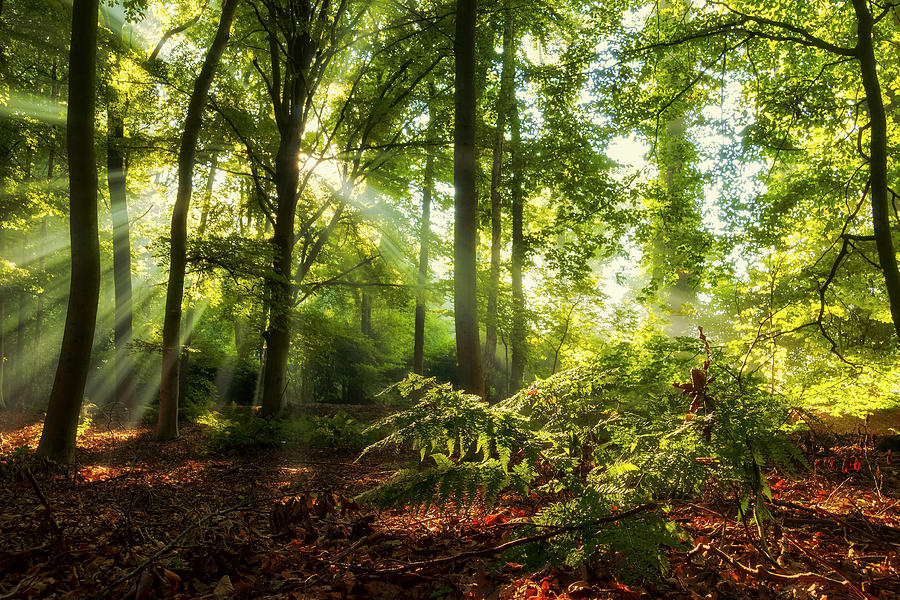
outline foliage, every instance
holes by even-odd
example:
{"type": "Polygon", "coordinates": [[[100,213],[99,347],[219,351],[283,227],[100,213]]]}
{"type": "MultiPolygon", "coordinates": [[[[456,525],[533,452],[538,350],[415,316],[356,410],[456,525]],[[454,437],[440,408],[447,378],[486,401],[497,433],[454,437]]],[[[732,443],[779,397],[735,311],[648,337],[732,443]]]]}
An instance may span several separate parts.
{"type": "Polygon", "coordinates": [[[76,431],[76,436],[79,437],[84,435],[93,423],[93,418],[98,409],[98,407],[94,404],[86,401],[82,406],[76,431]]]}
{"type": "Polygon", "coordinates": [[[302,445],[329,451],[357,451],[367,444],[363,425],[341,410],[333,416],[315,416],[290,419],[267,419],[256,416],[252,410],[246,407],[232,405],[220,411],[208,411],[196,420],[202,426],[210,448],[215,451],[233,455],[269,449],[286,445],[302,445]]]}
{"type": "Polygon", "coordinates": [[[712,365],[709,347],[686,339],[672,341],[655,334],[638,341],[613,343],[592,362],[538,382],[509,399],[493,405],[429,379],[414,376],[395,385],[403,395],[419,399],[415,405],[377,423],[391,432],[366,450],[409,444],[420,450],[421,466],[400,471],[393,479],[359,498],[378,506],[491,503],[508,488],[524,496],[533,491],[553,501],[534,518],[537,526],[584,524],[584,528],[553,539],[546,555],[573,565],[591,559],[601,551],[611,554],[622,577],[638,578],[667,569],[660,546],[676,546],[681,539],[675,527],[657,515],[648,515],[599,528],[591,524],[621,507],[697,494],[735,497],[761,529],[768,515],[764,502],[771,497],[764,470],[775,467],[791,475],[803,462],[798,450],[778,431],[788,409],[781,400],[767,393],[762,382],[742,377],[730,378],[727,369],[712,365]],[[691,370],[693,383],[679,384],[688,400],[668,384],[706,351],[703,368],[691,370]]]}

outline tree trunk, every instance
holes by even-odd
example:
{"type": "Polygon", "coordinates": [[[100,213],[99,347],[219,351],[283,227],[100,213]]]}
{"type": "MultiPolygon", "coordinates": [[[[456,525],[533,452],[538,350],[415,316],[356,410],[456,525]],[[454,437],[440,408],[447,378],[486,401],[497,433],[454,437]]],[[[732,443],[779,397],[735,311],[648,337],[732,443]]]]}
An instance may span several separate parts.
{"type": "MultiPolygon", "coordinates": [[[[429,263],[429,240],[431,233],[430,225],[431,221],[431,207],[434,182],[434,161],[431,147],[427,145],[431,140],[431,134],[426,141],[426,159],[424,173],[422,216],[420,226],[420,242],[418,272],[418,287],[416,301],[414,331],[413,372],[420,375],[424,375],[424,356],[426,304],[426,286],[428,281],[429,263]]],[[[431,114],[429,124],[429,134],[431,131],[435,116],[431,114]]]]}
{"type": "Polygon", "coordinates": [[[372,337],[373,333],[371,317],[372,315],[372,299],[370,294],[364,289],[362,288],[360,298],[360,319],[361,333],[368,337],[372,337]]]}
{"type": "Polygon", "coordinates": [[[60,463],[70,463],[74,457],[76,433],[90,361],[99,298],[100,280],[100,258],[97,213],[97,177],[94,141],[97,35],[99,0],[74,0],[70,51],[67,129],[67,151],[69,164],[71,263],[70,291],[60,356],[37,454],[60,463]]]}
{"type": "MultiPolygon", "coordinates": [[[[5,303],[6,293],[0,288],[0,408],[6,408],[5,389],[5,368],[6,364],[5,341],[5,303]]],[[[5,231],[0,226],[0,256],[5,256],[5,231]]]]}
{"type": "Polygon", "coordinates": [[[290,345],[291,289],[291,267],[294,242],[294,219],[296,210],[299,176],[300,122],[290,123],[282,134],[276,159],[277,210],[272,241],[274,249],[274,274],[269,283],[269,326],[265,334],[266,346],[266,357],[260,414],[265,417],[277,414],[281,409],[286,389],[286,371],[290,345]]]}
{"type": "Polygon", "coordinates": [[[172,439],[178,436],[179,371],[181,350],[181,322],[186,262],[187,219],[193,184],[193,174],[197,142],[202,123],[203,111],[216,69],[227,44],[237,0],[224,0],[219,25],[193,89],[186,114],[178,160],[178,187],[171,225],[170,269],[167,288],[165,314],[163,330],[162,369],[159,414],[155,435],[160,442],[172,439]]]}
{"type": "Polygon", "coordinates": [[[488,294],[483,368],[485,376],[485,395],[490,397],[492,388],[491,382],[496,359],[497,344],[498,308],[502,230],[502,207],[500,191],[501,183],[504,140],[507,114],[511,95],[514,91],[513,85],[515,73],[515,49],[513,45],[514,30],[512,13],[507,2],[505,9],[505,21],[503,41],[503,54],[501,76],[501,85],[497,103],[497,117],[493,150],[490,193],[491,197],[491,255],[488,294]]]}
{"type": "Polygon", "coordinates": [[[16,336],[16,356],[17,362],[15,387],[16,385],[16,404],[23,409],[30,403],[29,393],[31,376],[30,369],[32,362],[26,355],[26,331],[28,316],[28,302],[31,296],[23,292],[19,295],[16,336]]]}
{"type": "MultiPolygon", "coordinates": [[[[275,161],[276,205],[272,240],[273,250],[273,273],[268,282],[269,327],[264,334],[266,349],[260,415],[266,417],[277,414],[281,409],[286,389],[287,362],[290,346],[290,326],[293,298],[291,271],[293,250],[295,244],[294,223],[299,193],[299,151],[308,113],[311,90],[315,89],[327,58],[335,48],[319,46],[319,42],[325,39],[335,42],[336,28],[346,4],[341,3],[335,15],[329,16],[329,3],[314,4],[307,0],[297,3],[298,23],[285,33],[284,47],[288,48],[289,60],[284,61],[284,49],[271,28],[269,34],[273,83],[270,92],[280,139],[275,161]],[[327,31],[330,26],[331,36],[315,32],[327,31]]],[[[339,207],[324,235],[331,231],[343,207],[339,207]]],[[[325,238],[319,238],[312,256],[320,251],[325,238]]],[[[309,263],[301,266],[302,273],[308,271],[309,263]]],[[[261,23],[269,29],[273,24],[261,23]]]]}
{"type": "Polygon", "coordinates": [[[113,268],[115,299],[114,343],[115,347],[115,404],[131,412],[136,409],[134,362],[130,347],[133,336],[133,319],[130,230],[127,200],[126,175],[126,166],[122,151],[122,144],[124,140],[124,125],[122,115],[112,108],[108,113],[107,168],[109,194],[113,231],[113,268]]]}
{"type": "Polygon", "coordinates": [[[871,197],[873,230],[880,264],[883,271],[892,317],[898,336],[900,336],[900,271],[890,229],[890,208],[887,175],[887,122],[885,109],[877,73],[877,65],[872,38],[874,22],[866,0],[852,0],[858,22],[858,35],[857,50],[870,120],[870,150],[869,154],[870,174],[869,180],[871,197]]]}
{"type": "MultiPolygon", "coordinates": [[[[217,170],[218,158],[218,153],[214,152],[211,157],[209,167],[209,171],[207,179],[197,234],[198,239],[202,239],[205,234],[207,227],[211,201],[217,170]]],[[[242,219],[239,215],[239,221],[242,229],[242,219]]]]}
{"type": "Polygon", "coordinates": [[[511,168],[512,172],[511,193],[512,239],[511,263],[512,311],[512,326],[510,334],[511,357],[509,394],[513,395],[522,388],[526,361],[527,323],[525,300],[522,279],[522,271],[525,253],[525,246],[523,230],[524,196],[522,186],[524,163],[522,154],[519,112],[514,98],[510,108],[511,132],[511,168]]]}
{"type": "Polygon", "coordinates": [[[475,177],[477,160],[475,142],[475,42],[476,0],[457,0],[456,35],[454,42],[455,64],[455,95],[454,170],[455,198],[454,250],[454,303],[458,369],[460,387],[471,394],[484,395],[484,382],[482,371],[477,308],[477,193],[475,177]]]}

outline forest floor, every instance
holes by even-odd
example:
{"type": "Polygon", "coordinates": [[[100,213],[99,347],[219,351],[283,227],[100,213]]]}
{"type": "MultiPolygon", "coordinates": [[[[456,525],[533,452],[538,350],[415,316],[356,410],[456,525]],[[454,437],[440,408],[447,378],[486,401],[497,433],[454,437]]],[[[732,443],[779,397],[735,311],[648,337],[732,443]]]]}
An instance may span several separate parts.
{"type": "Polygon", "coordinates": [[[397,465],[397,457],[372,455],[354,463],[355,455],[288,447],[235,458],[208,452],[198,426],[184,426],[180,439],[164,445],[152,441],[148,428],[112,429],[97,425],[80,437],[75,466],[63,473],[42,468],[23,447],[37,447],[41,423],[3,413],[0,423],[0,600],[11,598],[311,598],[489,598],[493,599],[670,598],[900,598],[900,456],[871,452],[856,438],[845,437],[829,451],[811,458],[813,469],[796,482],[772,473],[774,529],[770,545],[777,564],[765,561],[745,526],[735,521],[736,507],[709,499],[675,502],[669,515],[690,534],[695,546],[670,552],[671,571],[659,581],[629,586],[616,581],[603,561],[576,569],[546,566],[535,572],[498,557],[497,546],[515,537],[515,524],[525,521],[542,507],[539,498],[504,497],[494,509],[372,512],[357,505],[352,497],[387,479],[397,465]]]}

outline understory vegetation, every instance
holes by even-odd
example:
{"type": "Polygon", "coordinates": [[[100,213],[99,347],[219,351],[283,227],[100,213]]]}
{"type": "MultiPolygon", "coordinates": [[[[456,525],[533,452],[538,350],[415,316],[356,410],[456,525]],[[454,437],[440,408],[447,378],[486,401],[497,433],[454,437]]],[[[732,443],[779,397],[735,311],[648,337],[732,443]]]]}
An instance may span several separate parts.
{"type": "Polygon", "coordinates": [[[546,504],[532,522],[520,528],[523,535],[532,535],[544,527],[564,531],[518,552],[536,566],[550,557],[571,567],[603,556],[624,581],[632,582],[667,574],[664,547],[685,549],[691,538],[665,517],[665,503],[678,498],[718,499],[738,505],[738,520],[753,523],[764,546],[772,519],[765,502],[773,498],[767,476],[793,477],[807,467],[804,457],[786,435],[791,408],[784,398],[773,397],[762,380],[716,366],[726,355],[713,359],[703,332],[699,352],[696,340],[655,337],[638,344],[630,342],[615,344],[592,362],[538,382],[512,397],[493,405],[433,380],[414,376],[395,386],[400,396],[420,398],[414,407],[395,413],[372,427],[392,431],[365,451],[406,444],[419,449],[423,466],[401,471],[388,482],[362,495],[359,500],[382,507],[465,506],[479,501],[491,505],[509,488],[525,497],[534,494],[546,504]],[[616,511],[652,504],[658,510],[610,522],[616,511]]]}

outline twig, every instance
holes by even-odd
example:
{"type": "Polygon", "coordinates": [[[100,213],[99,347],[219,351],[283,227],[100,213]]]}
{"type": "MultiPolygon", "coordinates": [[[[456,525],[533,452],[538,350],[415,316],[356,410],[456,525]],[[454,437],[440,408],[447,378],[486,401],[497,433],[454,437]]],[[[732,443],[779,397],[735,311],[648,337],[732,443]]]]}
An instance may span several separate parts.
{"type": "Polygon", "coordinates": [[[26,465],[24,468],[25,473],[37,495],[39,500],[45,509],[46,513],[55,533],[60,536],[61,532],[61,529],[54,516],[49,502],[40,487],[29,467],[26,465]]]}
{"type": "MultiPolygon", "coordinates": [[[[787,501],[776,499],[772,499],[771,504],[784,508],[788,508],[820,516],[821,522],[835,525],[858,532],[873,541],[881,543],[886,543],[891,547],[896,548],[897,544],[888,540],[882,539],[877,536],[873,533],[867,531],[862,527],[842,518],[837,514],[818,508],[813,508],[787,501]]],[[[881,523],[877,523],[872,521],[863,515],[865,524],[875,532],[883,534],[890,537],[890,539],[900,539],[900,531],[895,527],[881,523]]]]}
{"type": "Polygon", "coordinates": [[[357,570],[364,570],[367,574],[377,576],[395,575],[418,569],[440,566],[454,563],[462,560],[499,554],[511,548],[531,543],[545,541],[559,535],[587,527],[592,527],[621,520],[646,511],[654,510],[659,504],[651,502],[617,514],[597,519],[585,525],[581,524],[560,527],[550,531],[535,535],[516,539],[499,545],[461,553],[446,557],[409,563],[396,568],[379,570],[366,568],[359,565],[342,565],[357,570]]]}
{"type": "Polygon", "coordinates": [[[770,571],[762,567],[754,568],[748,566],[741,563],[717,547],[707,544],[699,544],[686,554],[689,557],[700,552],[706,552],[714,554],[729,564],[736,569],[748,575],[758,578],[783,583],[790,583],[799,584],[813,582],[826,582],[835,583],[835,582],[819,574],[810,572],[794,574],[786,574],[770,571]]]}
{"type": "Polygon", "coordinates": [[[792,539],[785,537],[790,543],[816,562],[837,574],[843,581],[842,585],[846,587],[856,595],[863,600],[877,600],[877,598],[866,592],[859,586],[852,581],[843,573],[831,564],[826,562],[807,549],[801,546],[792,539]]]}
{"type": "Polygon", "coordinates": [[[377,531],[359,539],[349,546],[340,551],[332,557],[332,560],[337,561],[352,553],[362,545],[369,545],[387,535],[384,531],[377,531]]]}

